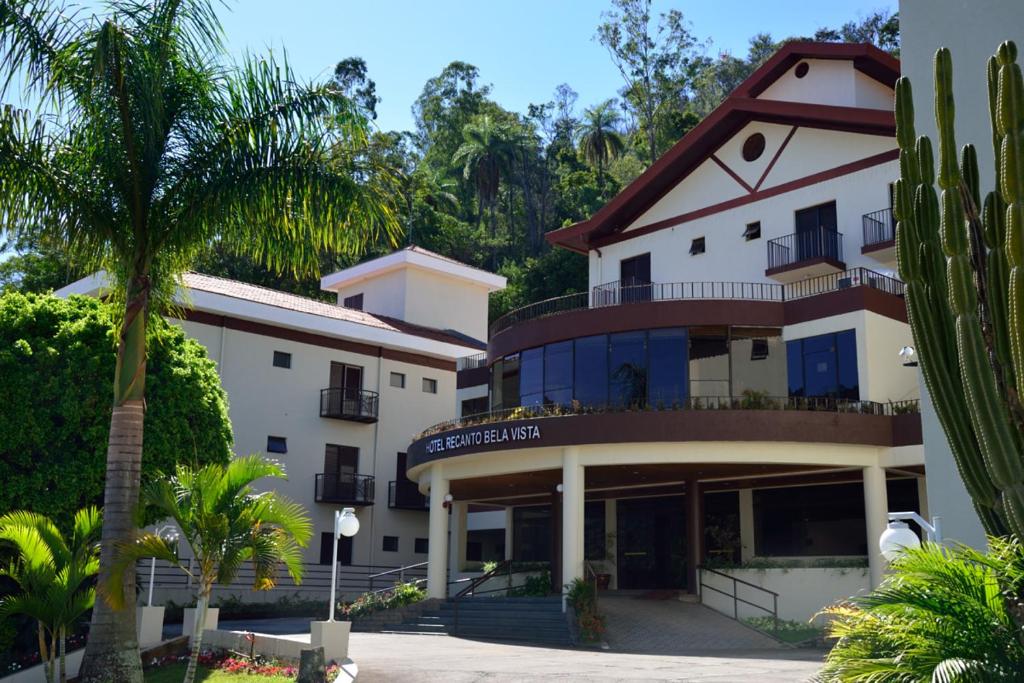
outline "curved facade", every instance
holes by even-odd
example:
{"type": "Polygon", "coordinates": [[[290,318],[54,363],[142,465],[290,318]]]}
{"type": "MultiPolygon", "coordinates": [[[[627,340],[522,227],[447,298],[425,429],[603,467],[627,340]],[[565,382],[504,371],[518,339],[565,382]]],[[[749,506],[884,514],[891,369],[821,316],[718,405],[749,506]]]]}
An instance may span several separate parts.
{"type": "Polygon", "coordinates": [[[798,44],[788,46],[695,130],[589,221],[549,234],[550,242],[589,255],[589,291],[532,304],[492,323],[485,362],[486,402],[466,403],[459,419],[436,425],[415,438],[408,448],[408,475],[431,500],[430,593],[443,597],[446,564],[456,574],[466,566],[465,516],[469,507],[505,511],[504,559],[550,563],[554,588],[584,576],[603,575],[612,588],[700,591],[699,565],[738,565],[756,559],[795,562],[862,561],[877,582],[884,564],[876,549],[889,510],[926,510],[916,371],[903,366],[896,352],[912,342],[899,281],[883,243],[891,237],[891,218],[876,206],[888,197],[887,185],[898,175],[891,112],[886,110],[898,66],[868,49],[798,44]],[[802,64],[804,75],[830,73],[828,92],[796,81],[792,70],[802,64]],[[757,135],[762,154],[742,154],[751,135],[757,135]]]}

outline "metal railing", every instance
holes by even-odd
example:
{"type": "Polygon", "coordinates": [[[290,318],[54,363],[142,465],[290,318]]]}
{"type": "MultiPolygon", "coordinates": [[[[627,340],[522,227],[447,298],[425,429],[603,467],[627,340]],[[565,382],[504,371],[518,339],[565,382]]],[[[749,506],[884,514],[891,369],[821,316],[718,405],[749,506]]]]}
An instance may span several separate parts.
{"type": "Polygon", "coordinates": [[[904,284],[895,278],[864,268],[858,267],[831,274],[814,277],[788,284],[731,282],[697,282],[625,284],[614,282],[595,286],[590,293],[574,293],[541,301],[513,310],[498,318],[490,326],[490,336],[495,335],[519,323],[558,314],[586,309],[649,302],[687,300],[738,300],[772,302],[783,302],[831,292],[854,286],[868,286],[899,296],[903,294],[904,284]]]}
{"type": "Polygon", "coordinates": [[[347,420],[368,423],[376,422],[378,418],[379,397],[376,392],[353,388],[327,388],[320,391],[320,417],[347,420]]]}
{"type": "MultiPolygon", "coordinates": [[[[421,569],[425,572],[429,562],[416,563],[416,564],[393,568],[368,576],[368,592],[375,593],[391,590],[393,586],[388,587],[374,592],[374,582],[386,576],[393,576],[397,573],[398,583],[406,583],[406,575],[410,575],[416,570],[421,569]]],[[[423,577],[416,576],[413,581],[417,585],[427,579],[423,577]]]]}
{"type": "Polygon", "coordinates": [[[832,412],[836,413],[887,416],[919,412],[919,403],[917,399],[883,403],[865,400],[827,397],[769,396],[754,392],[739,396],[695,396],[663,402],[652,403],[646,400],[630,404],[583,404],[575,400],[570,405],[552,404],[533,406],[524,406],[474,414],[435,424],[420,433],[414,441],[451,430],[506,421],[581,415],[632,412],[663,412],[687,410],[766,410],[832,412]]]}
{"type": "Polygon", "coordinates": [[[796,265],[802,262],[823,258],[832,259],[839,262],[843,261],[842,233],[824,226],[813,230],[790,234],[767,241],[768,266],[769,270],[796,265]]]}
{"type": "Polygon", "coordinates": [[[773,633],[777,633],[779,624],[778,609],[778,600],[779,594],[750,582],[737,578],[729,574],[702,566],[698,566],[701,601],[704,605],[705,590],[709,590],[722,595],[733,600],[733,613],[732,618],[739,621],[739,607],[741,603],[762,611],[772,617],[773,627],[773,633]],[[740,597],[738,588],[739,584],[754,589],[770,596],[772,601],[771,609],[740,597]],[[729,593],[704,582],[704,573],[708,573],[731,580],[733,592],[729,593]]]}
{"type": "Polygon", "coordinates": [[[866,247],[893,241],[895,237],[895,226],[891,207],[863,215],[862,219],[863,227],[863,246],[866,247]]]}
{"type": "Polygon", "coordinates": [[[485,352],[469,356],[463,357],[456,359],[456,370],[458,371],[469,370],[487,366],[487,354],[485,352]]]}
{"type": "Polygon", "coordinates": [[[349,504],[359,506],[370,505],[374,504],[374,475],[340,475],[327,473],[315,474],[315,501],[319,503],[326,503],[349,504]]]}
{"type": "Polygon", "coordinates": [[[409,480],[394,480],[389,482],[388,495],[388,507],[392,509],[421,510],[429,510],[429,498],[420,492],[417,483],[409,480]]]}
{"type": "Polygon", "coordinates": [[[452,582],[448,585],[468,584],[448,600],[452,603],[454,613],[452,635],[457,635],[459,631],[459,607],[461,602],[479,595],[487,595],[504,592],[506,597],[512,596],[517,589],[513,584],[512,575],[542,571],[535,563],[528,563],[524,566],[516,567],[514,560],[502,560],[492,570],[472,579],[463,579],[452,582]],[[480,586],[484,585],[489,581],[497,578],[505,578],[505,585],[499,588],[480,590],[480,586]]]}

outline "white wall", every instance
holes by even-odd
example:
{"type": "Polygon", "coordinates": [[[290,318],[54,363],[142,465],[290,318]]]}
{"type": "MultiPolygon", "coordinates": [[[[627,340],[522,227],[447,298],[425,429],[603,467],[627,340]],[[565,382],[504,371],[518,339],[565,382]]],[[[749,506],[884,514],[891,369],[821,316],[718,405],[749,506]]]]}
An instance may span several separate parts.
{"type": "MultiPolygon", "coordinates": [[[[901,0],[901,69],[913,84],[917,132],[935,138],[932,61],[935,52],[941,45],[949,48],[953,57],[956,112],[955,124],[958,146],[970,142],[976,144],[982,188],[992,188],[994,183],[994,156],[991,148],[985,63],[1003,40],[1015,40],[1019,48],[1024,46],[1024,13],[1019,0],[901,0]]],[[[924,400],[922,415],[927,469],[928,497],[932,514],[942,515],[944,535],[980,548],[985,545],[984,534],[957,470],[943,432],[929,400],[924,400]]]]}
{"type": "Polygon", "coordinates": [[[405,314],[407,305],[406,298],[407,285],[406,270],[399,269],[378,275],[339,289],[337,295],[337,305],[342,305],[345,298],[359,294],[363,295],[363,310],[370,313],[403,319],[405,314]]]}
{"type": "MultiPolygon", "coordinates": [[[[868,568],[853,568],[728,569],[721,571],[739,579],[756,585],[779,594],[778,606],[780,619],[806,622],[825,607],[858,595],[867,593],[869,589],[868,568]]],[[[732,598],[704,589],[701,597],[703,604],[730,616],[735,612],[732,598]]],[[[737,591],[740,598],[771,609],[772,605],[771,596],[754,588],[740,584],[737,591]]],[[[731,595],[734,590],[731,579],[707,572],[702,572],[702,582],[731,595]]],[[[739,618],[768,616],[765,611],[739,603],[739,618]]]]}

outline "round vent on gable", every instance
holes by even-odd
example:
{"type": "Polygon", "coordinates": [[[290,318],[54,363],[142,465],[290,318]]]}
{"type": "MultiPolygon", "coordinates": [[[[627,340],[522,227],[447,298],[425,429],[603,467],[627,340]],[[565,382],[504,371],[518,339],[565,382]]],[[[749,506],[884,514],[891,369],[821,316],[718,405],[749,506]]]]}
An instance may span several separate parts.
{"type": "Polygon", "coordinates": [[[802,78],[806,76],[809,70],[809,64],[806,62],[800,62],[796,67],[794,73],[797,78],[802,78]]]}
{"type": "Polygon", "coordinates": [[[763,153],[765,148],[765,138],[763,134],[759,133],[754,133],[747,138],[743,144],[742,151],[742,156],[745,161],[750,162],[754,161],[760,157],[763,153]]]}

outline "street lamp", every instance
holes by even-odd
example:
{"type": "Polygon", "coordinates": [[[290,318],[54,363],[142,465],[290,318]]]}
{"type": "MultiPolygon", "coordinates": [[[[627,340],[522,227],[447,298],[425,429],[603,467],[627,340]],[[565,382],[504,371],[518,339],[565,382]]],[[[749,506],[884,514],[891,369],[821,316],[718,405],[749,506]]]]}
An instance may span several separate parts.
{"type": "Polygon", "coordinates": [[[888,512],[889,523],[886,530],[882,533],[879,539],[879,548],[884,557],[890,562],[898,558],[908,549],[920,547],[920,541],[916,534],[911,530],[904,520],[913,520],[924,530],[929,541],[935,543],[941,542],[941,528],[939,516],[933,517],[931,524],[915,512],[888,512]]]}
{"type": "Polygon", "coordinates": [[[903,346],[898,354],[905,367],[917,367],[918,363],[915,358],[916,352],[912,346],[903,346]]]}
{"type": "Polygon", "coordinates": [[[338,542],[341,536],[352,537],[359,531],[359,521],[354,512],[354,508],[345,508],[340,511],[335,510],[333,535],[334,539],[332,555],[332,571],[329,616],[328,621],[333,623],[334,619],[338,561],[337,554],[338,542]]]}
{"type": "MultiPolygon", "coordinates": [[[[159,537],[164,537],[164,534],[167,533],[165,540],[172,542],[176,541],[179,537],[175,527],[172,525],[167,525],[162,527],[158,527],[154,530],[154,534],[159,537]]],[[[152,557],[149,580],[147,606],[152,607],[153,591],[154,585],[156,557],[152,557]]]]}

